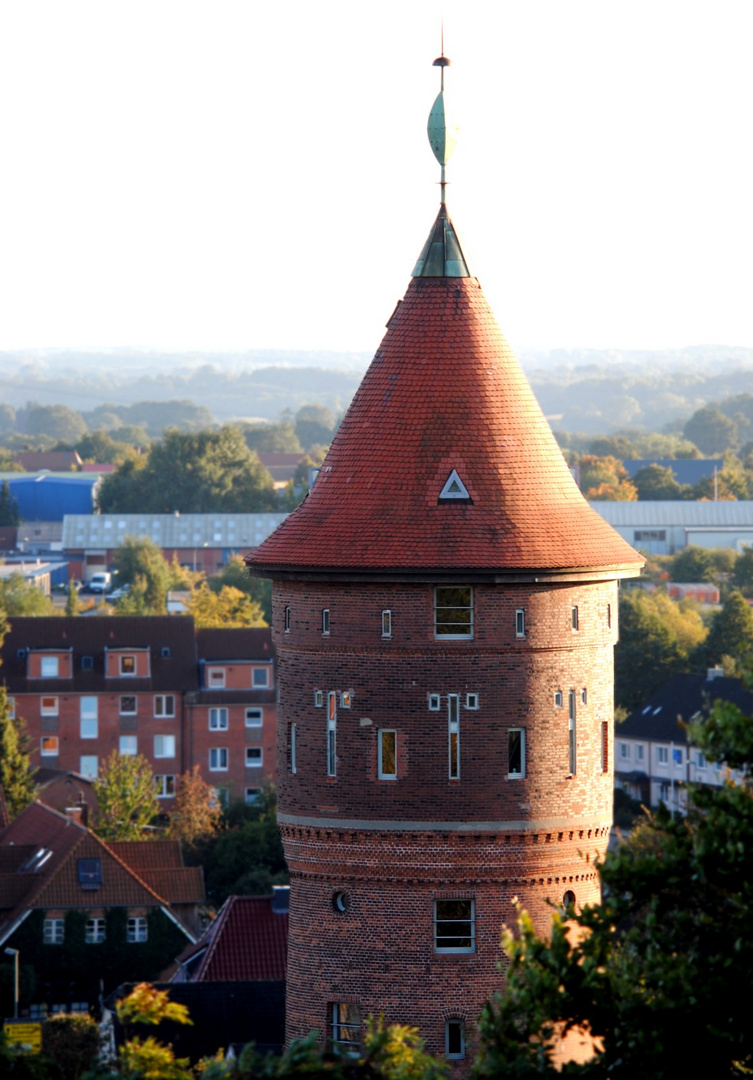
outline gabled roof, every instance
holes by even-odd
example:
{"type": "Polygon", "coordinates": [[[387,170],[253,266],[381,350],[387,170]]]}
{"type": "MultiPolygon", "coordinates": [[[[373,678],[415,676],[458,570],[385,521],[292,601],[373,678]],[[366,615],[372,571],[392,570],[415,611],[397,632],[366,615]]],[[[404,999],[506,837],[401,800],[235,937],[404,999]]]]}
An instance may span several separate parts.
{"type": "Polygon", "coordinates": [[[616,738],[633,738],[675,743],[683,745],[687,743],[686,731],[679,722],[687,723],[698,713],[704,712],[718,700],[728,701],[737,706],[748,716],[753,716],[753,692],[747,690],[739,680],[720,676],[710,679],[706,675],[678,674],[648,699],[646,703],[632,713],[615,731],[616,738]]]}
{"type": "Polygon", "coordinates": [[[178,961],[186,962],[193,956],[203,953],[191,981],[200,982],[285,980],[286,975],[288,912],[273,912],[271,896],[251,897],[231,896],[226,901],[217,917],[196,945],[185,950],[178,961]]]}
{"type": "Polygon", "coordinates": [[[270,660],[274,655],[270,628],[205,628],[197,630],[196,637],[199,660],[213,661],[242,659],[247,661],[256,660],[270,660]]]}
{"type": "Polygon", "coordinates": [[[501,333],[477,280],[470,277],[415,277],[388,323],[388,330],[335,437],[312,491],[275,533],[245,559],[253,572],[268,576],[305,571],[356,570],[363,572],[403,571],[427,575],[453,571],[499,573],[617,568],[635,575],[644,560],[590,508],[579,491],[519,365],[501,333]],[[454,469],[470,495],[470,500],[440,500],[439,495],[454,469]]]}

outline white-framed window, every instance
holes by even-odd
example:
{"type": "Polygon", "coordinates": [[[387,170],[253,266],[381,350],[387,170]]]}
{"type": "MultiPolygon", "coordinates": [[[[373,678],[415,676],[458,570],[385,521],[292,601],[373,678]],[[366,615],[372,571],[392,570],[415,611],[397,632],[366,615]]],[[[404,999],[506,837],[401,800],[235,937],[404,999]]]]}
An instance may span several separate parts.
{"type": "Polygon", "coordinates": [[[224,688],[226,684],[226,673],[224,667],[209,667],[207,670],[207,677],[206,682],[208,687],[213,688],[224,688]]]}
{"type": "Polygon", "coordinates": [[[670,786],[668,781],[662,781],[659,785],[659,797],[662,802],[666,803],[669,801],[670,793],[670,786]]]}
{"type": "Polygon", "coordinates": [[[137,754],[137,735],[121,735],[119,738],[119,751],[121,755],[129,756],[133,756],[137,754]]]}
{"type": "Polygon", "coordinates": [[[516,633],[516,638],[524,638],[526,633],[525,626],[525,609],[516,609],[515,617],[516,633]]]}
{"type": "Polygon", "coordinates": [[[59,674],[59,658],[56,656],[42,656],[40,666],[41,677],[46,678],[56,678],[59,674]]]}
{"type": "Polygon", "coordinates": [[[360,1046],[361,1032],[361,1023],[360,1008],[358,1004],[350,1003],[332,1003],[331,1008],[331,1037],[332,1043],[356,1052],[360,1046]]]}
{"type": "Polygon", "coordinates": [[[460,698],[458,694],[448,694],[448,774],[450,779],[460,779],[460,755],[459,740],[460,734],[459,729],[460,719],[459,712],[460,698]]]}
{"type": "Polygon", "coordinates": [[[626,760],[630,758],[631,752],[631,748],[629,743],[622,741],[619,742],[620,758],[626,760]]]}
{"type": "Polygon", "coordinates": [[[297,774],[297,723],[291,723],[289,727],[289,735],[288,746],[289,750],[288,757],[288,769],[291,774],[297,774]]]}
{"type": "Polygon", "coordinates": [[[383,780],[397,780],[397,732],[393,729],[379,729],[378,734],[378,779],[383,780]]]}
{"type": "Polygon", "coordinates": [[[45,696],[40,699],[40,716],[55,717],[59,715],[59,699],[55,696],[45,696]]]}
{"type": "Polygon", "coordinates": [[[259,707],[249,707],[245,709],[245,728],[257,728],[263,726],[263,709],[259,707]]]}
{"type": "Polygon", "coordinates": [[[120,715],[137,715],[137,697],[134,695],[121,695],[120,698],[119,709],[120,715]]]}
{"type": "Polygon", "coordinates": [[[127,943],[145,943],[148,939],[148,925],[146,917],[129,917],[127,920],[127,943]]]}
{"type": "Polygon", "coordinates": [[[98,757],[95,755],[84,755],[80,757],[80,764],[79,771],[81,775],[92,779],[96,779],[98,774],[98,757]]]}
{"type": "Polygon", "coordinates": [[[259,798],[261,794],[261,787],[246,787],[245,792],[245,803],[248,805],[253,805],[259,798]]]}
{"type": "Polygon", "coordinates": [[[465,708],[468,710],[474,711],[479,709],[479,695],[476,693],[468,693],[466,696],[465,708]]]}
{"type": "Polygon", "coordinates": [[[290,606],[286,606],[284,610],[284,632],[289,634],[291,627],[291,610],[290,606]]]}
{"type": "Polygon", "coordinates": [[[174,758],[176,747],[176,737],[173,735],[154,735],[154,758],[174,758]]]}
{"type": "Polygon", "coordinates": [[[245,756],[246,768],[260,768],[263,764],[263,749],[260,747],[246,747],[245,752],[245,756]]]}
{"type": "Polygon", "coordinates": [[[473,589],[468,586],[452,586],[448,587],[436,587],[434,593],[434,623],[435,637],[453,639],[472,639],[474,631],[473,589]]]}
{"type": "Polygon", "coordinates": [[[580,696],[581,704],[586,706],[587,702],[587,688],[582,688],[580,692],[580,696]]]}
{"type": "Polygon", "coordinates": [[[80,699],[80,739],[94,739],[98,738],[98,701],[97,697],[91,696],[82,696],[80,699]]]}
{"type": "Polygon", "coordinates": [[[352,695],[351,691],[342,691],[340,694],[340,707],[343,709],[350,709],[352,705],[352,695]]]}
{"type": "Polygon", "coordinates": [[[568,730],[569,770],[570,775],[575,775],[576,771],[576,697],[574,689],[569,691],[568,730]]]}
{"type": "Polygon", "coordinates": [[[383,610],[381,613],[381,636],[384,638],[391,638],[392,634],[392,614],[391,610],[383,610]]]}
{"type": "Polygon", "coordinates": [[[563,703],[563,693],[560,689],[554,692],[554,703],[555,707],[562,707],[563,703]]]}
{"type": "Polygon", "coordinates": [[[43,943],[50,945],[59,945],[64,943],[64,918],[45,918],[43,924],[43,943]]]}
{"type": "Polygon", "coordinates": [[[322,609],[322,635],[330,635],[330,609],[322,609]]]}
{"type": "Polygon", "coordinates": [[[314,690],[314,705],[317,709],[323,707],[324,703],[324,692],[321,690],[314,690]]]}
{"type": "Polygon", "coordinates": [[[218,748],[209,748],[209,767],[210,771],[227,771],[229,757],[227,748],[222,747],[218,748]]]}
{"type": "Polygon", "coordinates": [[[91,918],[86,920],[85,933],[85,942],[91,944],[95,944],[104,942],[106,937],[106,926],[104,918],[91,918]]]}
{"type": "Polygon", "coordinates": [[[706,768],[706,764],[707,764],[705,756],[701,751],[698,751],[697,754],[696,764],[697,768],[702,770],[706,768]]]}
{"type": "Polygon", "coordinates": [[[134,677],[137,673],[136,655],[121,655],[119,658],[119,672],[122,677],[134,677]]]}
{"type": "Polygon", "coordinates": [[[174,695],[156,695],[154,698],[154,714],[155,718],[171,718],[175,716],[175,699],[174,695]]]}
{"type": "Polygon", "coordinates": [[[664,746],[659,746],[655,749],[657,750],[656,758],[658,764],[663,765],[668,764],[669,759],[669,755],[668,748],[664,746]]]}
{"type": "Polygon", "coordinates": [[[155,793],[158,798],[164,798],[173,797],[175,793],[175,775],[158,774],[154,776],[155,786],[155,793]]]}
{"type": "Polygon", "coordinates": [[[254,688],[265,688],[269,686],[269,668],[254,668],[252,674],[252,684],[254,688]]]}
{"type": "Polygon", "coordinates": [[[434,937],[435,951],[439,953],[470,953],[475,951],[475,901],[471,899],[436,899],[434,903],[434,937]]]}
{"type": "Polygon", "coordinates": [[[209,730],[216,731],[220,730],[224,731],[228,730],[228,709],[224,707],[213,707],[209,709],[209,730]]]}
{"type": "Polygon", "coordinates": [[[429,711],[440,711],[441,705],[441,695],[437,693],[428,693],[428,707],[429,711]]]}
{"type": "Polygon", "coordinates": [[[458,1060],[465,1058],[465,1026],[464,1021],[457,1019],[448,1019],[445,1023],[445,1057],[449,1060],[458,1060]]]}
{"type": "Polygon", "coordinates": [[[635,748],[636,752],[636,760],[640,761],[644,761],[644,748],[643,744],[637,744],[635,748]]]}
{"type": "Polygon", "coordinates": [[[572,631],[579,631],[579,613],[578,606],[572,606],[571,611],[571,621],[572,631]]]}
{"type": "Polygon", "coordinates": [[[15,697],[9,695],[6,699],[8,714],[9,719],[14,720],[16,719],[16,702],[15,697]]]}
{"type": "Polygon", "coordinates": [[[508,779],[525,778],[525,730],[521,728],[514,728],[508,730],[508,779]]]}
{"type": "Polygon", "coordinates": [[[335,691],[329,691],[328,696],[327,731],[327,775],[332,777],[336,776],[337,764],[337,752],[336,748],[337,736],[337,695],[335,691]]]}
{"type": "Polygon", "coordinates": [[[40,753],[42,757],[49,756],[58,756],[59,752],[59,740],[58,736],[42,736],[40,742],[40,753]]]}

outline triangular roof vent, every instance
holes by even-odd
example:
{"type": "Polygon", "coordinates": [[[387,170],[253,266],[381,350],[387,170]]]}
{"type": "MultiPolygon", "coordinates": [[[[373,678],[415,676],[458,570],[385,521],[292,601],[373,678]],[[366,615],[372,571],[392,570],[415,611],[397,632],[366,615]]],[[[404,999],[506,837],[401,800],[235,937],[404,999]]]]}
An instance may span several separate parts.
{"type": "Polygon", "coordinates": [[[455,469],[453,469],[439,495],[439,501],[456,501],[460,500],[464,501],[471,502],[471,497],[467,489],[455,469]]]}

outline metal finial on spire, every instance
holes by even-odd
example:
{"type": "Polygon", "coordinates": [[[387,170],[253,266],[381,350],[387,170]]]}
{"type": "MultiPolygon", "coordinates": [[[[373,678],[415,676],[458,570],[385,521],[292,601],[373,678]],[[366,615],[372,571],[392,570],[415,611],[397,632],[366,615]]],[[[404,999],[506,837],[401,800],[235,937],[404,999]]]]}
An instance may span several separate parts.
{"type": "Polygon", "coordinates": [[[456,146],[458,131],[458,124],[451,122],[448,117],[444,86],[444,71],[446,67],[450,66],[451,62],[444,54],[443,43],[443,27],[442,30],[442,48],[441,55],[433,61],[433,66],[440,67],[440,92],[435,100],[429,115],[427,129],[430,146],[441,168],[441,176],[440,181],[442,206],[446,203],[446,177],[445,168],[456,146]]]}

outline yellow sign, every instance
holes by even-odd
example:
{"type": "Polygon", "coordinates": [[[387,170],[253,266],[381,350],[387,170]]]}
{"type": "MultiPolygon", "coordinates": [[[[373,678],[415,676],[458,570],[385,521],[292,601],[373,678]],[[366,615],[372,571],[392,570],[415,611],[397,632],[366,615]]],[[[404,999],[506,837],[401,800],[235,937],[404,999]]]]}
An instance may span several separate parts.
{"type": "Polygon", "coordinates": [[[4,1031],[10,1043],[35,1051],[40,1051],[42,1040],[42,1025],[38,1022],[34,1022],[11,1020],[6,1020],[4,1024],[4,1031]]]}

